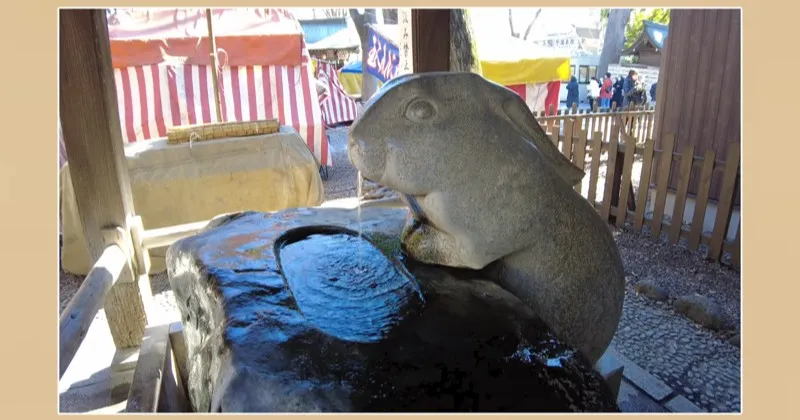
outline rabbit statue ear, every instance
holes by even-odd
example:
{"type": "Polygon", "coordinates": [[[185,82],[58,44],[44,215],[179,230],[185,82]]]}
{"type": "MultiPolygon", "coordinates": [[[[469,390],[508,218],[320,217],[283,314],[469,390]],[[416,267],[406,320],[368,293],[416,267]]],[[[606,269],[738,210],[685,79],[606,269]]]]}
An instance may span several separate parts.
{"type": "Polygon", "coordinates": [[[534,145],[548,160],[556,171],[570,186],[574,186],[580,183],[585,175],[584,171],[576,166],[568,159],[563,155],[547,136],[543,129],[530,111],[526,103],[518,95],[514,94],[503,102],[503,110],[509,120],[513,123],[517,130],[529,138],[534,145]]]}

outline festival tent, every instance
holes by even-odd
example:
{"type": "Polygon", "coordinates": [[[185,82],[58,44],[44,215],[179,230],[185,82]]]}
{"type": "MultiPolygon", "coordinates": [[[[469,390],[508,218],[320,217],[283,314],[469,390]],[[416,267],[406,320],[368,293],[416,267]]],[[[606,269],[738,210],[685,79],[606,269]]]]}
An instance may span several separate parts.
{"type": "Polygon", "coordinates": [[[321,60],[316,60],[317,76],[319,81],[325,84],[327,92],[321,95],[319,99],[324,123],[329,127],[354,121],[358,114],[359,106],[353,98],[349,96],[340,82],[335,66],[331,63],[321,60]]]}
{"type": "Polygon", "coordinates": [[[360,96],[361,84],[362,64],[359,59],[358,61],[353,61],[346,64],[339,70],[338,78],[345,91],[352,96],[360,96]]]}
{"type": "MultiPolygon", "coordinates": [[[[109,16],[109,33],[123,139],[127,143],[163,138],[170,126],[217,122],[212,78],[214,74],[209,58],[210,50],[205,9],[159,9],[114,9],[109,16]]],[[[323,124],[319,101],[312,80],[310,58],[299,23],[288,11],[281,9],[212,9],[212,22],[221,70],[218,77],[223,121],[248,121],[277,118],[282,125],[292,127],[298,132],[321,165],[332,166],[332,161],[323,124]]]]}

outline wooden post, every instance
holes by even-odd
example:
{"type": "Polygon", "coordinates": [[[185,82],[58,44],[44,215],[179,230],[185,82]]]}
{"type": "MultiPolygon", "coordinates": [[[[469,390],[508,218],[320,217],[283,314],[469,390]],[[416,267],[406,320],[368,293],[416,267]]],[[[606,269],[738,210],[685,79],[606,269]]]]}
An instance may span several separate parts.
{"type": "Polygon", "coordinates": [[[411,15],[412,19],[413,67],[414,73],[443,71],[450,71],[450,9],[420,9],[414,8],[411,15]]]}
{"type": "Polygon", "coordinates": [[[219,88],[219,70],[217,54],[216,40],[213,32],[212,17],[212,11],[209,7],[206,11],[210,48],[210,55],[213,72],[212,83],[214,93],[217,122],[223,122],[221,110],[221,100],[219,88]]]}
{"type": "MultiPolygon", "coordinates": [[[[60,114],[65,148],[69,157],[76,202],[92,263],[97,261],[108,245],[117,244],[125,251],[130,265],[134,247],[130,238],[129,220],[135,215],[123,146],[105,10],[101,9],[61,9],[60,13],[60,114]],[[116,231],[116,235],[103,235],[104,231],[116,231]]],[[[106,316],[117,348],[135,347],[141,343],[147,321],[143,299],[148,300],[151,296],[143,296],[133,274],[137,270],[123,270],[127,275],[119,280],[110,290],[105,303],[106,316]]]]}

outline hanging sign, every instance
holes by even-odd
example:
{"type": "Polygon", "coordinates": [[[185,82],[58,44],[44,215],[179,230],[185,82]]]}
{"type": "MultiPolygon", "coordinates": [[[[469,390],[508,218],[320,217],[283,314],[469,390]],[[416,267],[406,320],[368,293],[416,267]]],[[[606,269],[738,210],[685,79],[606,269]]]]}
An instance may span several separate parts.
{"type": "Polygon", "coordinates": [[[372,75],[384,83],[393,78],[397,75],[400,65],[400,51],[398,47],[373,27],[369,25],[368,30],[367,63],[366,67],[367,73],[372,75]]]}

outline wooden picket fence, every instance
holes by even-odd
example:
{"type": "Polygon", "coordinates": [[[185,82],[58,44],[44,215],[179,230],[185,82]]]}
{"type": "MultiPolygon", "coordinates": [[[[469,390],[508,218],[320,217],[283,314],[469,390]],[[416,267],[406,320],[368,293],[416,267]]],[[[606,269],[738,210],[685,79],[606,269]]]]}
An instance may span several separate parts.
{"type": "Polygon", "coordinates": [[[551,106],[549,110],[540,111],[536,117],[545,126],[549,132],[556,126],[560,127],[560,135],[566,135],[565,130],[570,129],[575,130],[579,128],[574,124],[565,124],[565,121],[574,120],[580,123],[580,128],[585,130],[592,134],[598,131],[603,133],[605,141],[610,141],[611,128],[614,117],[622,120],[622,131],[637,139],[644,139],[652,137],[654,125],[655,110],[652,104],[633,106],[623,109],[617,108],[614,102],[610,109],[601,109],[596,106],[593,110],[582,109],[578,110],[576,104],[570,109],[562,109],[556,110],[551,106]]]}
{"type": "Polygon", "coordinates": [[[652,238],[660,241],[663,233],[672,245],[684,239],[689,250],[697,250],[702,244],[707,250],[707,257],[738,269],[740,260],[740,220],[733,240],[726,240],[734,207],[734,200],[739,184],[740,156],[740,143],[733,144],[728,149],[724,161],[717,161],[714,150],[707,150],[700,156],[695,155],[694,147],[690,145],[679,151],[674,151],[675,135],[666,135],[662,140],[662,149],[655,149],[652,134],[652,110],[639,110],[545,116],[537,117],[550,138],[577,167],[588,169],[588,185],[575,186],[595,207],[603,219],[621,228],[627,223],[637,233],[647,227],[652,238]],[[722,183],[712,232],[705,232],[703,228],[709,202],[709,192],[713,176],[719,171],[722,175],[722,183]],[[689,181],[693,174],[699,174],[699,181],[691,223],[684,227],[684,215],[688,197],[689,181]],[[674,193],[674,206],[670,220],[664,219],[667,201],[669,178],[673,164],[678,164],[677,189],[674,193]],[[638,183],[633,182],[634,161],[642,162],[638,183]],[[645,213],[652,190],[656,191],[651,214],[645,213]],[[597,200],[598,188],[602,188],[602,199],[597,200]],[[650,183],[653,175],[657,175],[658,183],[650,183]],[[604,164],[606,169],[602,180],[600,170],[604,164]],[[604,163],[601,159],[604,153],[607,157],[604,163]]]}

